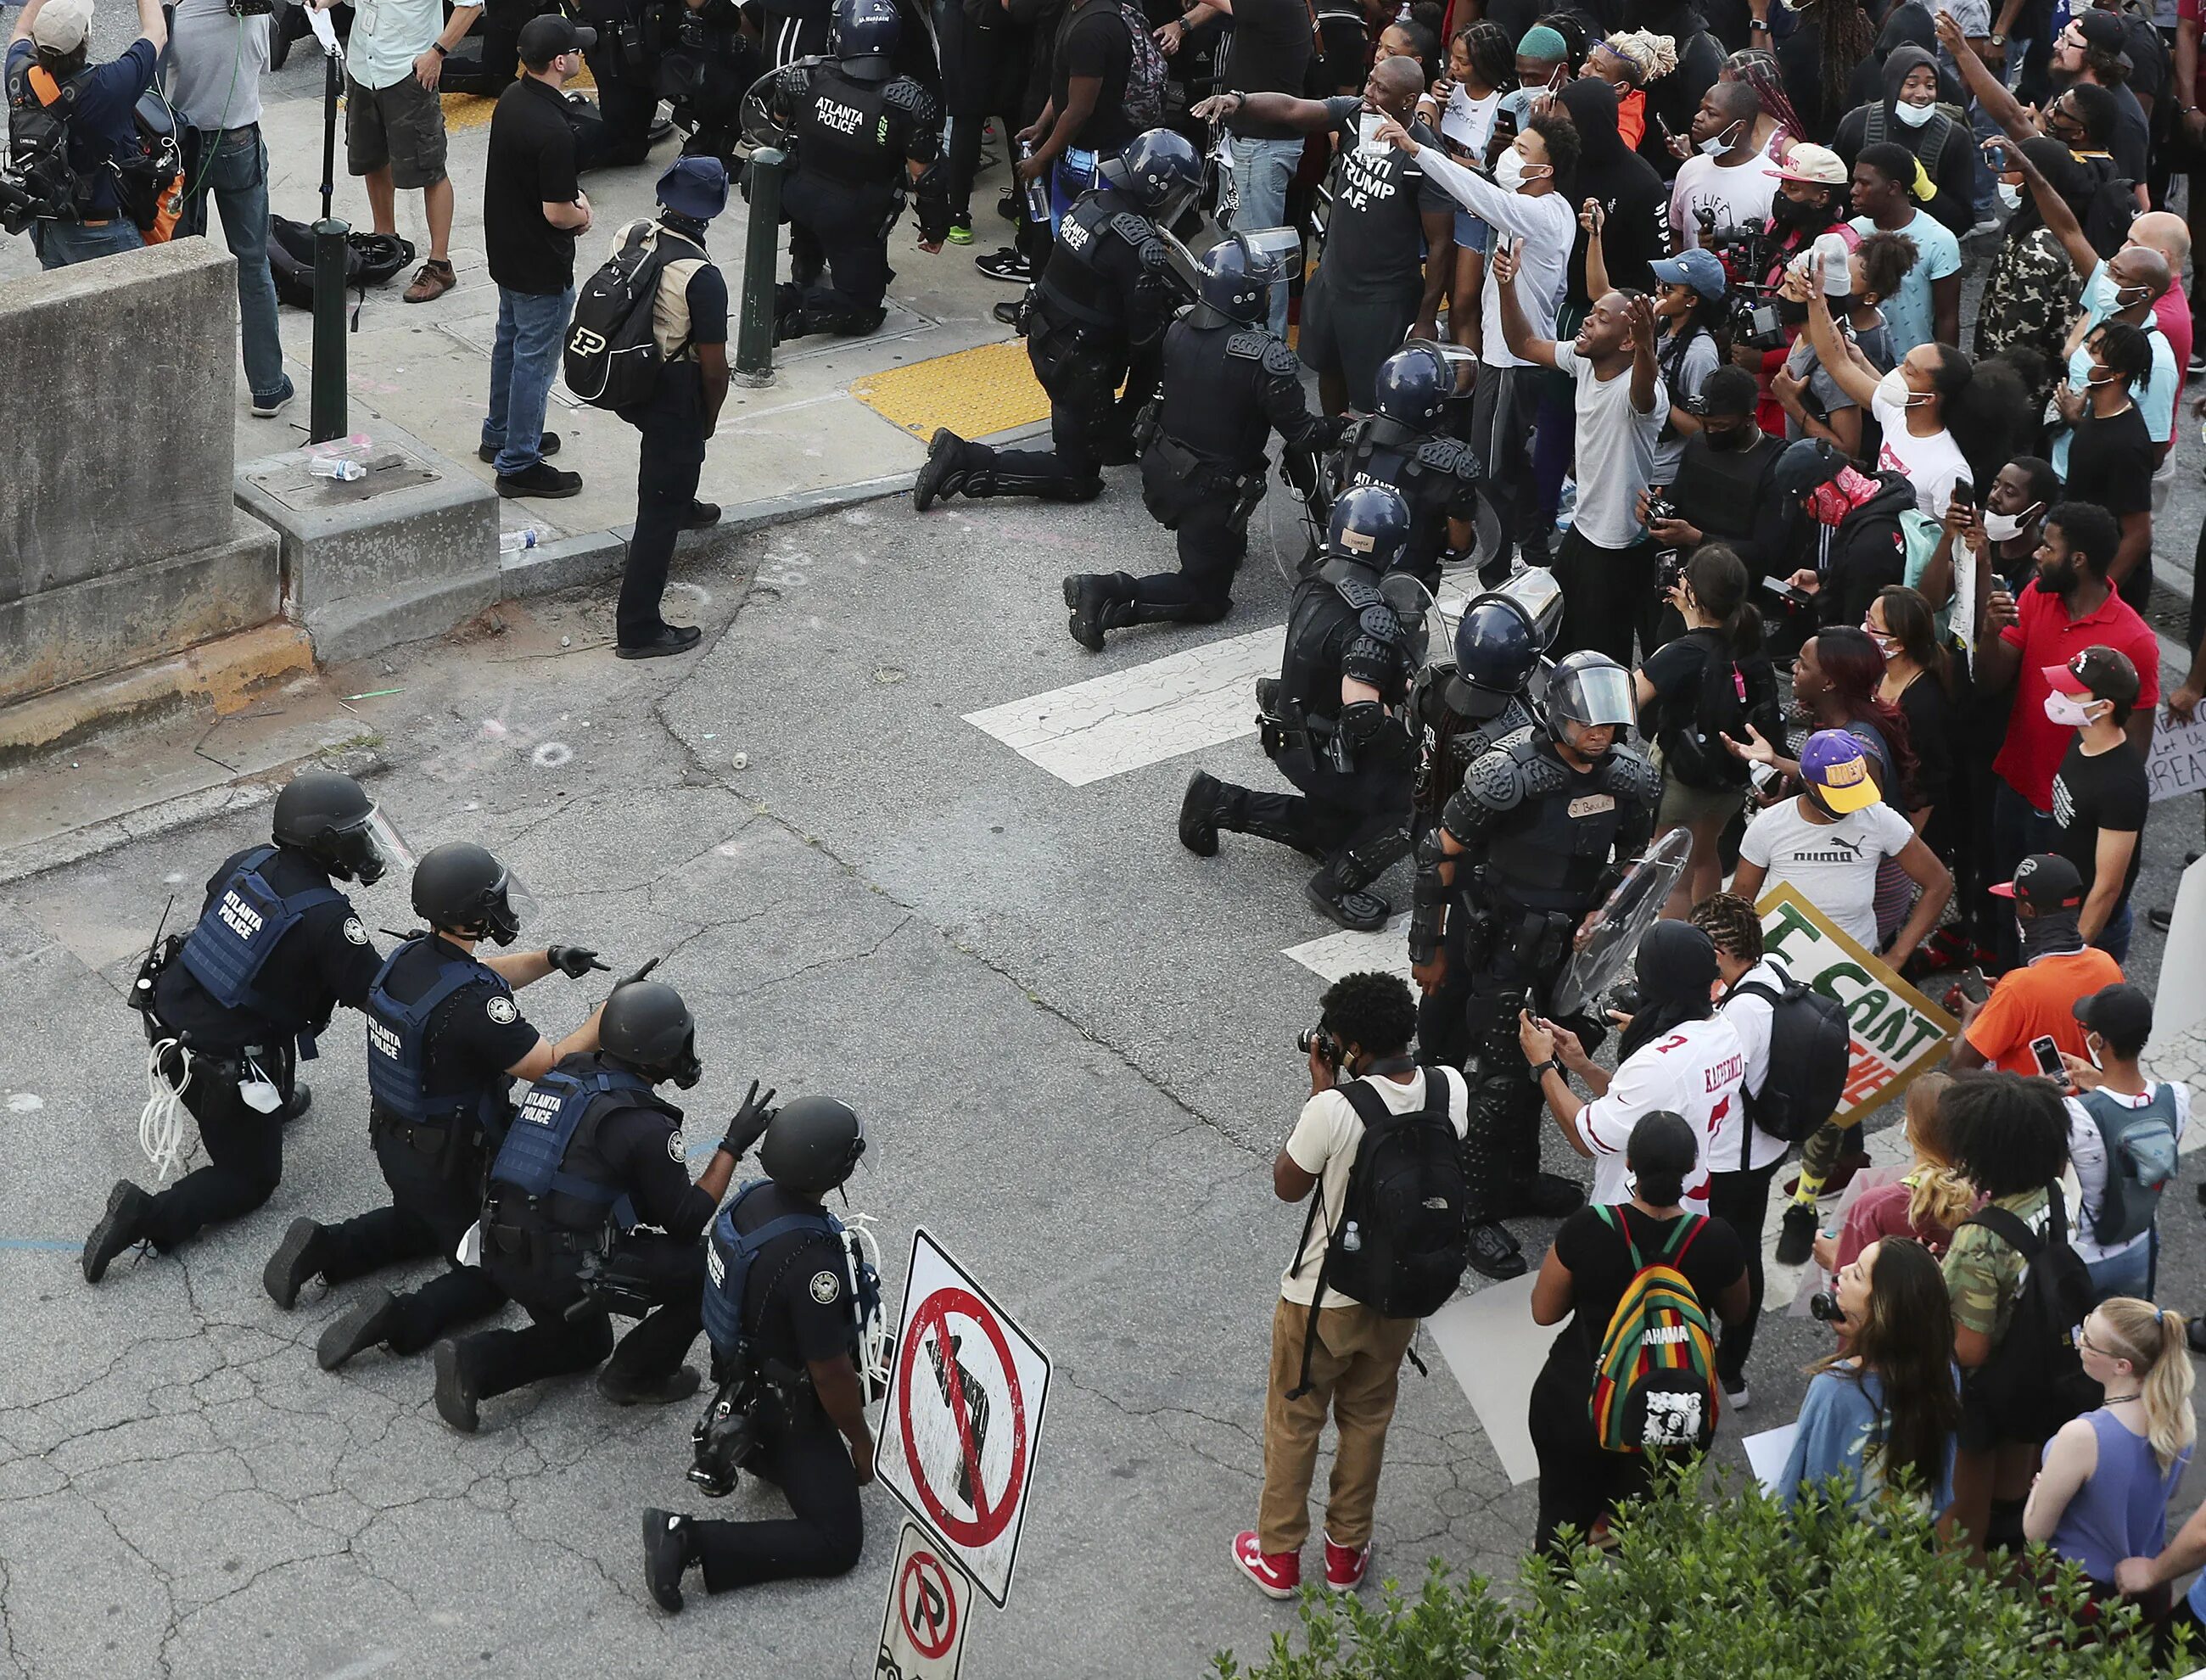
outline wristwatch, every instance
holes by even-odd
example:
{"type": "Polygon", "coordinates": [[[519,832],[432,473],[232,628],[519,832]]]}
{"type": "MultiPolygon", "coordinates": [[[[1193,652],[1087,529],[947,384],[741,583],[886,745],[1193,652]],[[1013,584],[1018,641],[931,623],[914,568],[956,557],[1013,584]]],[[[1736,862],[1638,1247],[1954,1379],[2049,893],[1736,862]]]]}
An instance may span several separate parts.
{"type": "Polygon", "coordinates": [[[449,50],[440,42],[432,42],[431,50],[436,52],[441,60],[449,57],[449,50]]]}
{"type": "Polygon", "coordinates": [[[1548,1071],[1553,1070],[1559,1076],[1567,1080],[1567,1072],[1559,1057],[1551,1057],[1544,1061],[1535,1065],[1531,1070],[1536,1085],[1541,1081],[1548,1071]]]}
{"type": "Polygon", "coordinates": [[[1750,33],[1756,31],[1768,33],[1770,28],[1765,18],[1750,18],[1748,26],[1750,33]]]}
{"type": "Polygon", "coordinates": [[[2007,45],[2008,39],[2005,33],[1993,33],[1988,38],[1991,45],[2003,49],[2007,45]]]}

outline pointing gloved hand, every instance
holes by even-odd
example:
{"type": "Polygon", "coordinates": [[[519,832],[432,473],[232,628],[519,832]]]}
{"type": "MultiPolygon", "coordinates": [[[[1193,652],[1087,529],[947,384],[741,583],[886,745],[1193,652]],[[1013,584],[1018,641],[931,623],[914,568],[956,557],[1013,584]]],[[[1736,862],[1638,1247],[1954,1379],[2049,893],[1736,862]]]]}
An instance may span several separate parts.
{"type": "Polygon", "coordinates": [[[616,992],[624,986],[642,981],[655,969],[662,959],[655,957],[647,962],[634,972],[615,981],[612,990],[616,992]]]}
{"type": "Polygon", "coordinates": [[[777,1092],[770,1087],[761,1095],[757,1080],[753,1081],[744,1100],[730,1121],[719,1147],[738,1160],[748,1153],[765,1133],[777,1111],[771,1105],[777,1092]]]}
{"type": "Polygon", "coordinates": [[[605,972],[608,967],[593,949],[573,944],[554,944],[546,949],[546,957],[550,963],[570,979],[580,980],[593,970],[605,972]]]}

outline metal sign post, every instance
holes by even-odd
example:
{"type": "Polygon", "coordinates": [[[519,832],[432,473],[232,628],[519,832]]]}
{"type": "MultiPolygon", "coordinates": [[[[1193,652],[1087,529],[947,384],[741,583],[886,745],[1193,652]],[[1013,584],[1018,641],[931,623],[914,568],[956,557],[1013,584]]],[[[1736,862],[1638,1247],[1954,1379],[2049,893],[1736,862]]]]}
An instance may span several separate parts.
{"type": "MultiPolygon", "coordinates": [[[[337,110],[342,86],[342,59],[333,33],[325,41],[325,74],[321,217],[314,225],[313,318],[309,411],[309,442],[319,443],[344,436],[349,431],[344,305],[349,255],[349,225],[333,216],[337,110]]],[[[315,12],[313,19],[326,23],[326,13],[315,12]]]]}

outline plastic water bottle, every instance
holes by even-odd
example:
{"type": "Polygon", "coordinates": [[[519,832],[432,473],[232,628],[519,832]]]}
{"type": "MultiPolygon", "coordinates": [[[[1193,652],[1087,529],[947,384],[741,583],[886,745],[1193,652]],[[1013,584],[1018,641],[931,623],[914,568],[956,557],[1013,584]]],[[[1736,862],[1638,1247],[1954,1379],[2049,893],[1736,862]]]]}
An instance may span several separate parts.
{"type": "Polygon", "coordinates": [[[1357,1222],[1351,1220],[1346,1224],[1343,1232],[1341,1246],[1344,1251],[1351,1254],[1360,1252],[1362,1242],[1360,1230],[1357,1222]]]}
{"type": "MultiPolygon", "coordinates": [[[[1048,189],[1042,179],[1038,176],[1024,184],[1023,194],[1028,220],[1038,225],[1051,221],[1051,201],[1048,189]]],[[[1017,143],[1018,158],[1023,163],[1032,158],[1034,149],[1032,142],[1023,140],[1017,143]]]]}
{"type": "Polygon", "coordinates": [[[309,462],[310,475],[346,483],[361,481],[367,475],[367,468],[362,462],[347,456],[319,454],[309,462]]]}
{"type": "Polygon", "coordinates": [[[539,532],[534,527],[526,527],[518,530],[502,533],[499,539],[499,551],[502,555],[513,555],[523,552],[538,546],[540,539],[539,532]]]}

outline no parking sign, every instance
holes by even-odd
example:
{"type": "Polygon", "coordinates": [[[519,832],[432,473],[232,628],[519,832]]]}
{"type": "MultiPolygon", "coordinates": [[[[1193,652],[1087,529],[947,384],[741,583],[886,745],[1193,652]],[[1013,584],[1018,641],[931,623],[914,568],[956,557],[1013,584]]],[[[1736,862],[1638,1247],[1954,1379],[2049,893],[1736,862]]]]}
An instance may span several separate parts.
{"type": "Polygon", "coordinates": [[[915,1230],[877,1463],[879,1476],[999,1608],[1005,1603],[1034,1467],[1050,1371],[1048,1357],[998,1306],[981,1286],[923,1229],[915,1230]]]}
{"type": "Polygon", "coordinates": [[[957,1680],[974,1600],[972,1579],[953,1561],[948,1560],[921,1526],[906,1519],[892,1571],[874,1680],[957,1680]]]}

